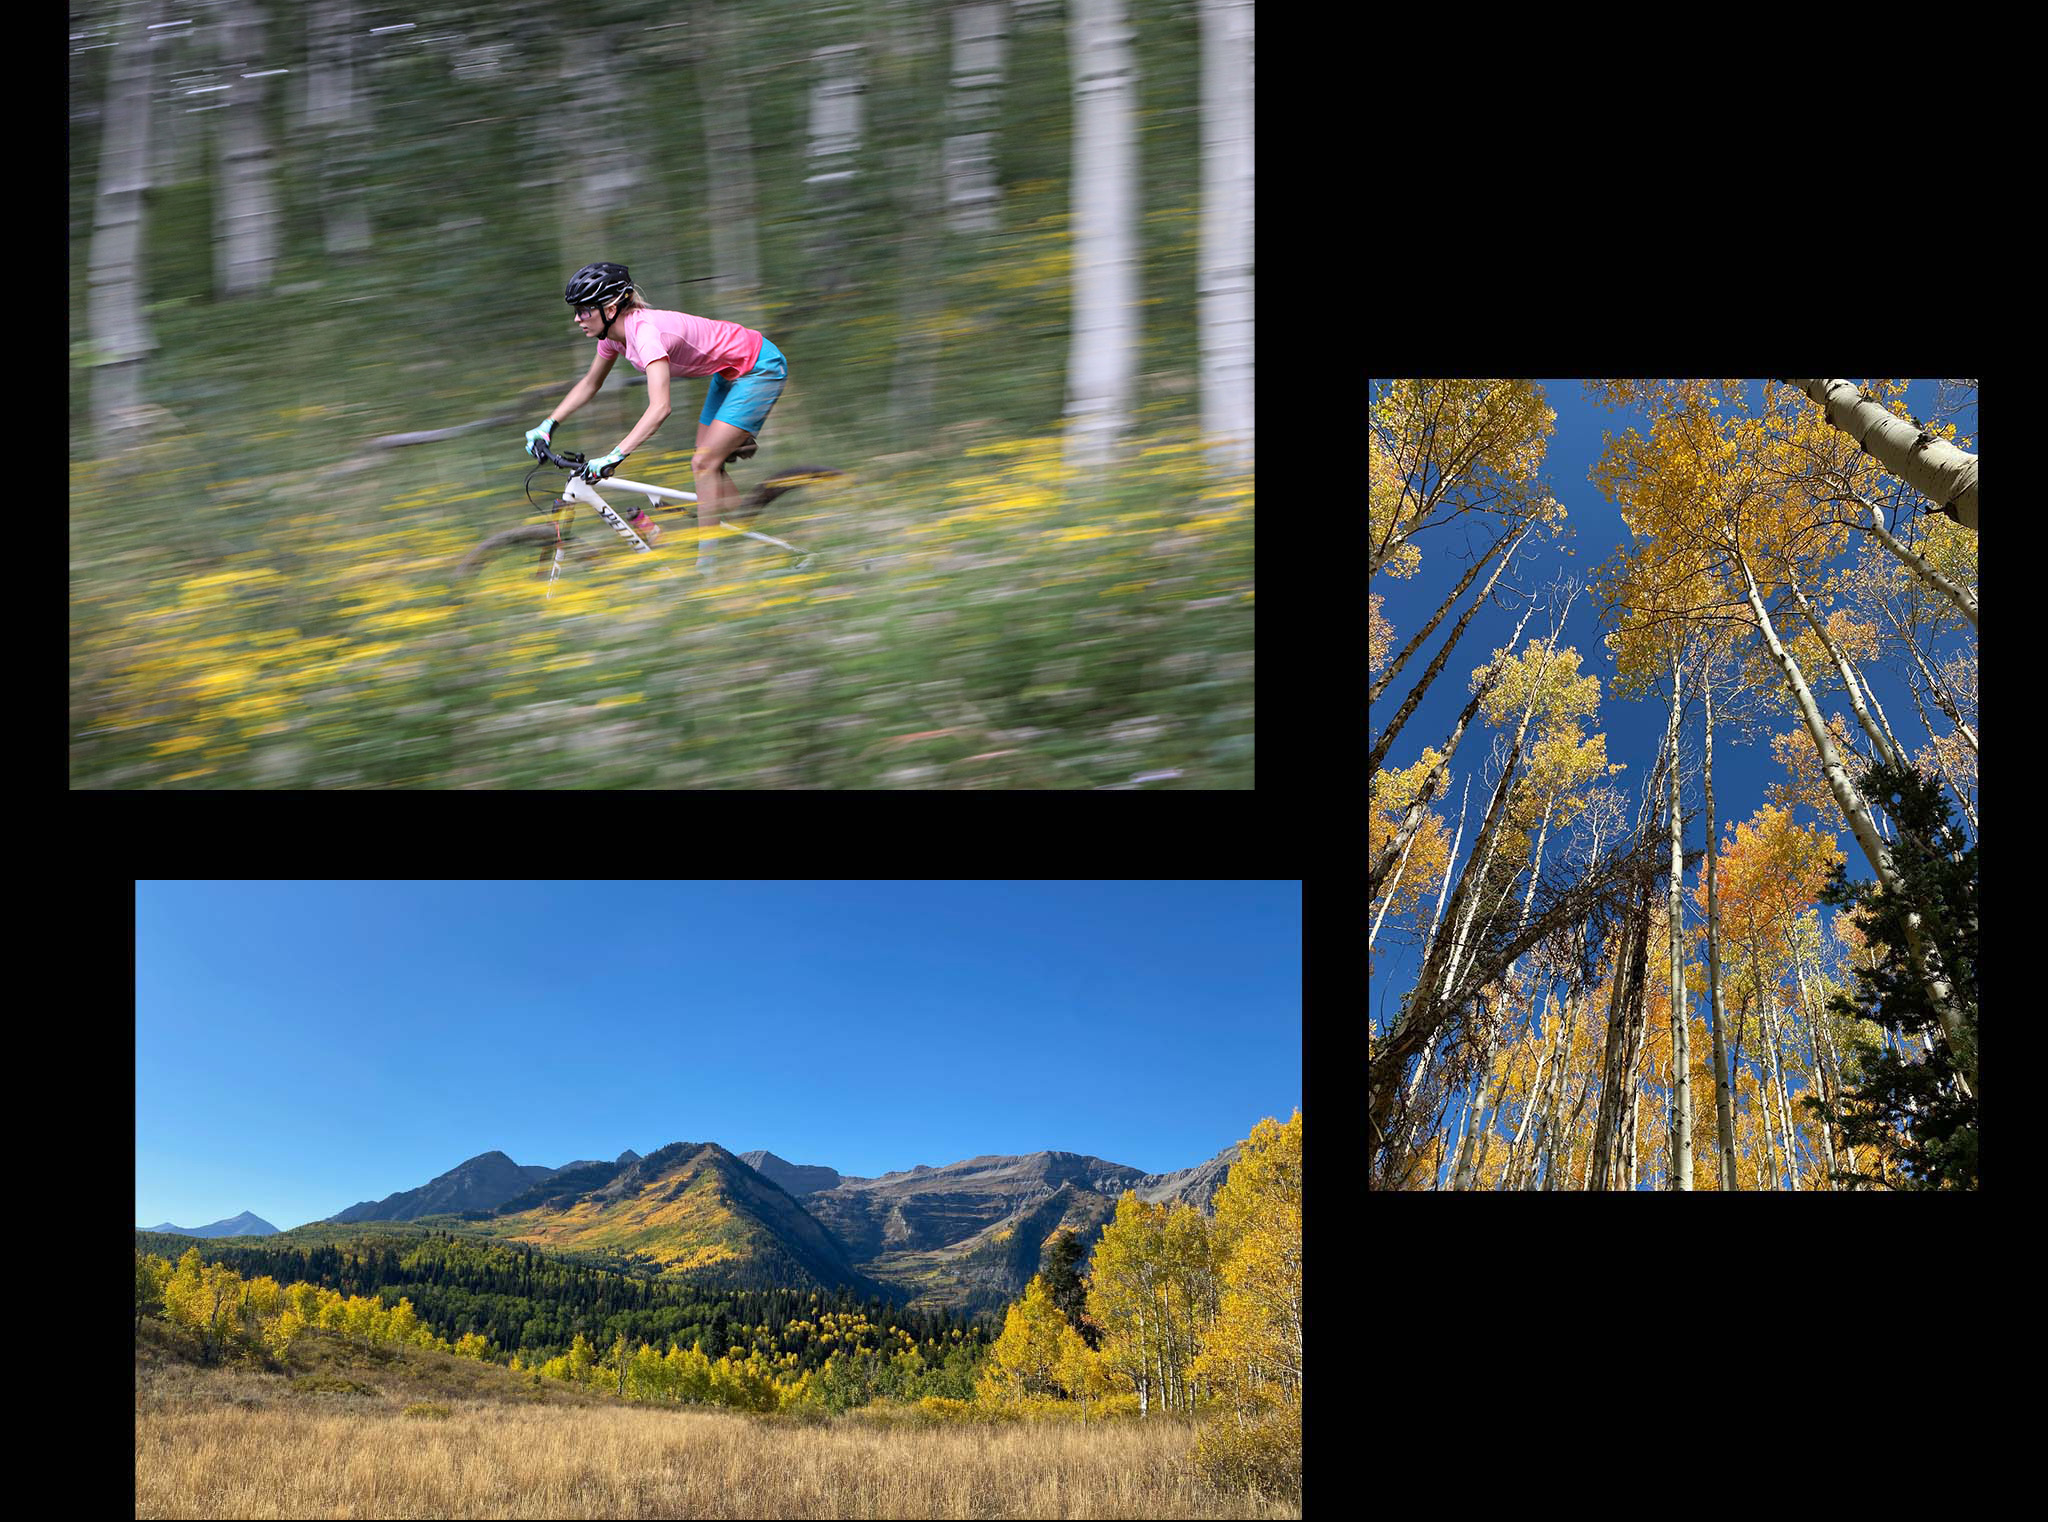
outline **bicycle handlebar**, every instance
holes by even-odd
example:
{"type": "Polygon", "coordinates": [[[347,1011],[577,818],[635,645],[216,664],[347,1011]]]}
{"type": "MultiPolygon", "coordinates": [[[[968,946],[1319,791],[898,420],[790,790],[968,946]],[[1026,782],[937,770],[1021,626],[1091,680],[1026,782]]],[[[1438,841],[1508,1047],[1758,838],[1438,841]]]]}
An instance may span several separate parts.
{"type": "Polygon", "coordinates": [[[568,470],[580,470],[587,462],[587,454],[566,451],[556,452],[546,440],[536,442],[534,450],[535,456],[543,462],[568,470]]]}

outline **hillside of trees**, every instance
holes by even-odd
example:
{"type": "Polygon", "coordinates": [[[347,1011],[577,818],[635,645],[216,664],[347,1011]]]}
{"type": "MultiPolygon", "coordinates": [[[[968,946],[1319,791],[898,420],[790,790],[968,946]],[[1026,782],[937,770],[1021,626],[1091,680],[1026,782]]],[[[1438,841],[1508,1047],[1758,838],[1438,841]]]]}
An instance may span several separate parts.
{"type": "Polygon", "coordinates": [[[1299,1499],[1302,1336],[1300,1111],[1287,1123],[1265,1120],[1250,1134],[1209,1219],[1185,1204],[1168,1210],[1125,1194],[1083,1272],[1071,1237],[1052,1244],[1025,1295],[1006,1309],[1000,1327],[796,1291],[705,1293],[434,1229],[309,1246],[213,1244],[138,1232],[135,1322],[162,1321],[190,1338],[196,1359],[285,1367],[301,1337],[333,1334],[367,1346],[402,1344],[507,1365],[512,1371],[607,1392],[627,1401],[707,1404],[814,1421],[876,1404],[912,1406],[927,1421],[1141,1420],[1160,1414],[1210,1418],[1198,1455],[1208,1474],[1299,1499]]]}
{"type": "Polygon", "coordinates": [[[1548,465],[1558,414],[1535,381],[1375,380],[1369,420],[1369,1186],[1376,1190],[1968,1190],[1977,1188],[1977,470],[1974,380],[1584,381],[1584,402],[1618,419],[1573,435],[1600,506],[1548,465]],[[1460,644],[1483,609],[1515,624],[1505,643],[1460,644]],[[1581,520],[1600,525],[1584,572],[1567,543],[1581,520]],[[1656,724],[1624,728],[1623,705],[1656,713],[1656,724]]]}

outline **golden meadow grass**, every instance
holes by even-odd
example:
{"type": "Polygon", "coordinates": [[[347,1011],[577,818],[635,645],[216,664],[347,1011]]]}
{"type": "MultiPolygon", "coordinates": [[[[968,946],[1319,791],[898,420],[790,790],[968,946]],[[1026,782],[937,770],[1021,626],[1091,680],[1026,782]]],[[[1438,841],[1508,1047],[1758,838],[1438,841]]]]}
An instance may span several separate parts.
{"type": "Polygon", "coordinates": [[[138,1517],[1163,1518],[1299,1517],[1299,1510],[1214,1491],[1195,1478],[1187,1459],[1196,1428],[1178,1421],[949,1427],[873,1421],[858,1413],[816,1426],[713,1410],[636,1407],[549,1382],[538,1390],[505,1371],[433,1357],[312,1378],[177,1365],[138,1367],[136,1444],[138,1517]],[[406,1415],[422,1405],[448,1412],[406,1415]]]}

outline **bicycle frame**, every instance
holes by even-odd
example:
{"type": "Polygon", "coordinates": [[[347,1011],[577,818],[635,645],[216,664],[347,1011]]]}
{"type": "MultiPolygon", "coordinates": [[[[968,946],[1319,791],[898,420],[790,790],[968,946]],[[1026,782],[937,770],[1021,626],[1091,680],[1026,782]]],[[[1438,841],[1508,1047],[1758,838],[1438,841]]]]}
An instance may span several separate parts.
{"type": "MultiPolygon", "coordinates": [[[[572,474],[564,490],[556,499],[558,507],[586,503],[593,506],[620,537],[638,552],[651,552],[652,548],[584,477],[572,474]]],[[[605,485],[615,491],[626,491],[645,496],[651,507],[689,504],[688,512],[695,517],[696,494],[614,477],[605,477],[605,485]]],[[[805,553],[782,540],[754,531],[721,524],[726,532],[777,546],[798,557],[805,553]]],[[[547,598],[551,599],[553,587],[560,570],[565,546],[559,539],[550,569],[547,598]]]]}

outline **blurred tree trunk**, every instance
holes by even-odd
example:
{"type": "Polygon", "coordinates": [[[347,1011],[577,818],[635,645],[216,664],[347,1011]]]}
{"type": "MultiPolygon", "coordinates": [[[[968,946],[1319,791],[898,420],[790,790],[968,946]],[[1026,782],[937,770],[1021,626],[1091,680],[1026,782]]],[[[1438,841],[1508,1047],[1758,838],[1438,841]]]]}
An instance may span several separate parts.
{"type": "Polygon", "coordinates": [[[94,230],[88,261],[87,315],[93,360],[92,411],[94,426],[102,438],[141,404],[143,365],[155,345],[144,309],[144,245],[152,82],[152,53],[161,0],[135,0],[121,9],[107,89],[94,230]]]}
{"type": "Polygon", "coordinates": [[[1254,155],[1253,112],[1253,15],[1250,0],[1202,0],[1202,215],[1198,278],[1202,387],[1202,433],[1212,441],[1211,460],[1219,468],[1249,468],[1252,462],[1254,313],[1253,292],[1254,155]]]}
{"type": "Polygon", "coordinates": [[[1108,462],[1127,424],[1140,336],[1138,316],[1136,138],[1137,74],[1123,0],[1075,0],[1070,17],[1069,37],[1075,113],[1070,176],[1073,203],[1071,336],[1066,410],[1068,466],[1076,472],[1108,462]]]}
{"type": "Polygon", "coordinates": [[[368,178],[367,161],[371,108],[368,91],[358,87],[354,69],[361,23],[349,0],[314,0],[307,13],[310,32],[306,116],[317,143],[321,172],[320,199],[325,248],[330,256],[368,250],[373,240],[362,188],[368,178]]]}
{"type": "Polygon", "coordinates": [[[703,115],[709,207],[712,287],[720,315],[758,327],[763,320],[752,141],[745,80],[736,66],[738,51],[733,40],[735,9],[706,0],[700,5],[698,95],[703,115]]]}
{"type": "Polygon", "coordinates": [[[278,205],[274,182],[274,151],[267,119],[264,14],[251,0],[230,0],[222,27],[222,56],[230,85],[219,127],[219,192],[216,197],[216,288],[228,296],[267,293],[273,284],[279,240],[278,205]]]}
{"type": "Polygon", "coordinates": [[[976,0],[951,7],[952,38],[951,71],[947,105],[949,129],[945,142],[945,204],[950,231],[961,234],[991,233],[999,227],[1000,189],[995,170],[995,130],[999,123],[1007,10],[1000,0],[976,0]]]}
{"type": "MultiPolygon", "coordinates": [[[[627,246],[626,214],[642,184],[640,149],[630,104],[598,35],[566,28],[561,37],[559,72],[563,107],[553,119],[553,150],[569,169],[564,213],[554,218],[560,231],[559,258],[563,278],[590,262],[613,262],[631,266],[634,250],[627,246]]],[[[614,365],[601,390],[622,390],[634,374],[630,365],[614,365]]],[[[592,341],[570,330],[579,369],[592,358],[592,341]]],[[[656,289],[657,304],[681,307],[680,291],[675,301],[656,289]]],[[[616,322],[609,336],[618,337],[616,322]]]]}
{"type": "MultiPolygon", "coordinates": [[[[941,346],[937,338],[943,294],[939,264],[939,227],[949,193],[945,182],[950,149],[933,143],[917,105],[932,89],[921,62],[929,50],[921,39],[923,17],[901,1],[892,8],[890,51],[906,82],[897,111],[884,118],[884,131],[895,139],[889,150],[890,184],[895,212],[897,256],[891,274],[897,285],[896,345],[891,384],[888,435],[895,450],[915,449],[932,428],[941,346]]],[[[956,11],[955,82],[958,76],[956,11]]]]}
{"type": "MultiPolygon", "coordinates": [[[[811,168],[805,180],[810,192],[812,223],[811,257],[819,290],[835,295],[850,283],[849,225],[855,194],[862,134],[863,44],[856,40],[814,47],[807,158],[811,168]]],[[[848,32],[854,22],[850,7],[839,5],[825,8],[828,36],[848,32]]]]}

